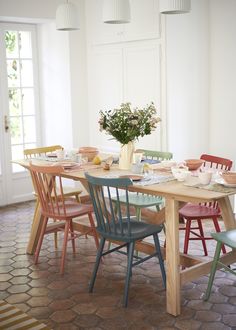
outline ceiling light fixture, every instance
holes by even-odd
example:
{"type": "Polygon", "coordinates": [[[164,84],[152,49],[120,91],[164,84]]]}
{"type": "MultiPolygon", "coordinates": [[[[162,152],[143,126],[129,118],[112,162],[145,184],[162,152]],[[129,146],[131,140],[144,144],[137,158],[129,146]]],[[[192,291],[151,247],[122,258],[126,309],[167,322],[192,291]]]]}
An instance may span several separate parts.
{"type": "Polygon", "coordinates": [[[77,8],[74,4],[68,2],[69,1],[67,0],[67,2],[62,4],[59,5],[56,11],[56,29],[61,31],[65,31],[78,30],[79,28],[79,24],[77,8]]]}
{"type": "Polygon", "coordinates": [[[186,13],[190,12],[191,8],[191,0],[160,0],[160,13],[165,14],[179,14],[186,13]]]}
{"type": "Polygon", "coordinates": [[[104,23],[115,24],[129,23],[130,21],[130,5],[129,0],[103,0],[103,21],[104,23]]]}

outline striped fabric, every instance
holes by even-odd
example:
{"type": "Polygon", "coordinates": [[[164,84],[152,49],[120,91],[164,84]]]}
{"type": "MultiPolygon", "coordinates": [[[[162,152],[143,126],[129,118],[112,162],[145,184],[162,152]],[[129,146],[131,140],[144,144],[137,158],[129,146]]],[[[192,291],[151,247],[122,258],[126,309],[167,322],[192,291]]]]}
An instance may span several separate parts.
{"type": "Polygon", "coordinates": [[[51,330],[44,324],[40,323],[40,322],[24,313],[19,309],[1,300],[0,301],[0,328],[1,330],[5,329],[10,330],[40,330],[42,329],[47,330],[51,330]]]}

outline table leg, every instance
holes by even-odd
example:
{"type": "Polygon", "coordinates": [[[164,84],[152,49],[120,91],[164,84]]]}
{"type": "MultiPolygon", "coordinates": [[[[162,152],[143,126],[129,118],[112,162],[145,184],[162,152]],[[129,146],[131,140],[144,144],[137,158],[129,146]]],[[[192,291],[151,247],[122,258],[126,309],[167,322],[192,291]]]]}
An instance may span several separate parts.
{"type": "Polygon", "coordinates": [[[180,292],[180,267],[179,244],[179,215],[178,211],[179,209],[179,205],[178,201],[170,198],[166,198],[166,204],[165,202],[166,211],[165,215],[166,223],[166,264],[167,286],[166,298],[167,300],[167,312],[175,316],[180,315],[180,299],[181,301],[180,292]]]}
{"type": "Polygon", "coordinates": [[[221,210],[222,218],[223,218],[226,230],[235,229],[236,227],[236,223],[235,218],[230,201],[228,196],[225,197],[218,200],[218,202],[221,210]]]}
{"type": "Polygon", "coordinates": [[[27,248],[26,253],[30,254],[34,254],[38,240],[42,222],[41,219],[41,212],[39,202],[37,198],[36,202],[34,216],[32,224],[30,236],[27,248]]]}

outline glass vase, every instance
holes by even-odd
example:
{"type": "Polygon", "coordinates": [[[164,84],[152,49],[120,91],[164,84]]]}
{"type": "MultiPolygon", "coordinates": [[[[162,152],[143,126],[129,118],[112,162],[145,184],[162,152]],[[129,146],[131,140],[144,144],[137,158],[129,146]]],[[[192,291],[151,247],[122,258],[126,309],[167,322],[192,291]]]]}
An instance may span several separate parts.
{"type": "Polygon", "coordinates": [[[129,144],[122,145],[121,147],[119,161],[119,168],[122,169],[127,170],[131,169],[133,157],[134,149],[134,143],[135,142],[131,141],[127,143],[129,144]]]}

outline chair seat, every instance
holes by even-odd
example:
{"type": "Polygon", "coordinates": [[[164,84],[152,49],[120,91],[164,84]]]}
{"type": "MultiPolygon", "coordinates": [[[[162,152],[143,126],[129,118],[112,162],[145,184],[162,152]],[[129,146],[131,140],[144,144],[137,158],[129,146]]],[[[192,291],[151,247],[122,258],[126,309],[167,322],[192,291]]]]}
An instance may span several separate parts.
{"type": "Polygon", "coordinates": [[[195,204],[189,203],[187,204],[179,210],[180,215],[185,218],[191,219],[195,219],[197,218],[201,219],[208,218],[214,216],[218,216],[220,215],[220,211],[219,210],[208,206],[195,204]]]}
{"type": "MultiPolygon", "coordinates": [[[[158,196],[156,197],[151,195],[145,194],[129,193],[129,205],[136,207],[141,207],[139,208],[155,206],[163,203],[163,201],[162,197],[158,196]]],[[[126,203],[126,197],[127,196],[123,195],[119,197],[120,203],[126,203]]],[[[118,201],[116,197],[112,197],[113,202],[114,201],[118,201]]]]}
{"type": "Polygon", "coordinates": [[[216,240],[234,249],[236,249],[236,230],[234,229],[235,230],[231,230],[223,232],[215,233],[211,233],[211,236],[216,240]]]}
{"type": "Polygon", "coordinates": [[[51,217],[55,217],[58,219],[62,219],[73,218],[79,216],[85,215],[93,212],[93,206],[88,204],[79,204],[76,202],[71,201],[73,200],[67,200],[69,201],[65,201],[66,213],[66,217],[63,213],[63,204],[61,203],[58,204],[58,209],[54,209],[54,214],[48,213],[42,211],[42,214],[50,218],[51,217]]]}
{"type": "Polygon", "coordinates": [[[107,232],[105,233],[104,234],[104,230],[97,227],[97,231],[103,235],[103,237],[107,238],[108,239],[119,240],[123,242],[131,242],[145,238],[145,237],[153,235],[154,233],[158,233],[163,229],[163,225],[152,225],[145,223],[141,221],[134,220],[134,219],[130,220],[130,226],[132,234],[132,236],[128,236],[128,223],[127,221],[123,219],[123,236],[121,233],[120,226],[118,222],[115,226],[111,224],[110,225],[110,233],[108,233],[108,228],[108,224],[106,224],[107,232]],[[116,229],[116,234],[115,232],[116,229]]]}

